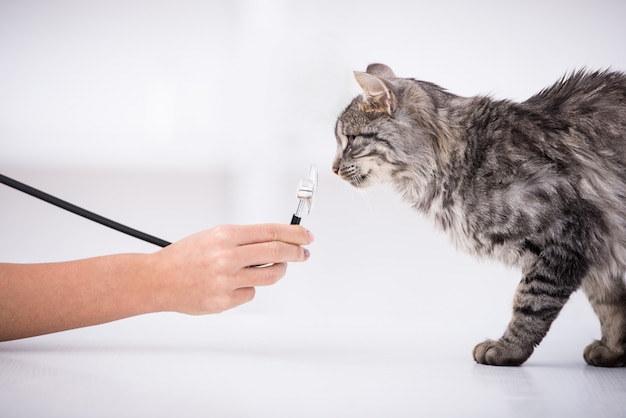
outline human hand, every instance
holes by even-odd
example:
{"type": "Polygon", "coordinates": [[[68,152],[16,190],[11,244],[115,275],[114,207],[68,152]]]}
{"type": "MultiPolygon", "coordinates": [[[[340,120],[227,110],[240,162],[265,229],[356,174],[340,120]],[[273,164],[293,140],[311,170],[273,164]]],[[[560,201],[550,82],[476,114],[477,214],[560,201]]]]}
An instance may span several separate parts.
{"type": "Polygon", "coordinates": [[[313,235],[301,226],[276,224],[261,224],[259,225],[223,225],[185,238],[151,255],[154,268],[154,284],[158,286],[157,301],[160,310],[196,314],[218,313],[252,300],[255,294],[255,286],[265,286],[274,284],[285,275],[287,262],[307,261],[310,252],[301,246],[313,242],[313,235]],[[269,264],[264,267],[250,267],[269,264]]]}

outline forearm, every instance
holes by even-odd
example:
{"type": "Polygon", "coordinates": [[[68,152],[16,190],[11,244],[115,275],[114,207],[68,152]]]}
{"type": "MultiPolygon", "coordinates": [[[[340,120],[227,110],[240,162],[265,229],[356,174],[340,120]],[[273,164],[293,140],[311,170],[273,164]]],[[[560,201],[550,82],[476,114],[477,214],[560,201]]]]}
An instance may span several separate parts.
{"type": "Polygon", "coordinates": [[[193,314],[217,313],[249,301],[254,297],[255,286],[272,285],[284,275],[287,262],[307,260],[309,253],[301,246],[312,243],[314,237],[302,227],[291,225],[266,224],[253,226],[221,226],[191,236],[174,243],[153,254],[121,254],[67,262],[42,264],[0,264],[0,341],[26,337],[103,323],[149,312],[172,311],[193,314]],[[250,268],[250,266],[270,264],[262,268],[250,268]]]}
{"type": "Polygon", "coordinates": [[[156,287],[150,275],[150,256],[142,254],[120,254],[115,255],[58,263],[36,264],[0,264],[0,341],[26,337],[108,322],[127,317],[150,312],[157,311],[156,287]]]}

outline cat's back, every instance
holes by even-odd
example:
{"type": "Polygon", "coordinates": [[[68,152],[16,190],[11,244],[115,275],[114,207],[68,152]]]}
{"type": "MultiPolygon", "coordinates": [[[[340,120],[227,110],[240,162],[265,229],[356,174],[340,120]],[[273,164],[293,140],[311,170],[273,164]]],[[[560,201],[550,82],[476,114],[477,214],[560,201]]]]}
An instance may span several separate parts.
{"type": "Polygon", "coordinates": [[[566,145],[570,146],[574,145],[583,147],[590,151],[603,155],[607,152],[617,154],[622,164],[626,164],[626,73],[605,70],[592,72],[581,70],[564,77],[556,83],[519,105],[533,114],[537,119],[542,121],[541,126],[553,140],[563,140],[566,145]]]}
{"type": "Polygon", "coordinates": [[[562,78],[554,84],[542,90],[537,94],[528,99],[526,103],[530,105],[543,106],[551,106],[552,111],[562,111],[573,108],[577,108],[582,104],[600,103],[622,106],[626,106],[626,74],[618,71],[595,71],[579,70],[562,78]]]}
{"type": "Polygon", "coordinates": [[[534,110],[555,118],[570,122],[573,127],[583,122],[588,123],[606,123],[617,124],[626,130],[626,74],[621,72],[604,70],[591,72],[586,70],[581,70],[564,77],[552,86],[548,87],[529,99],[522,104],[534,110]]]}

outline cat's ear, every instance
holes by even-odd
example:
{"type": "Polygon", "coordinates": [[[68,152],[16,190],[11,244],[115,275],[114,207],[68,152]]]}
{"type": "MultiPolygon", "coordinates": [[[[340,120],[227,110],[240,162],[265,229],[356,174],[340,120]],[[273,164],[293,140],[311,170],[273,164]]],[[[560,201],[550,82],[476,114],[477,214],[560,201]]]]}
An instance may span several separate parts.
{"type": "Polygon", "coordinates": [[[367,72],[353,72],[356,80],[363,90],[363,99],[371,109],[365,109],[372,111],[383,111],[391,116],[396,108],[396,98],[394,94],[386,84],[383,79],[367,72]]]}
{"type": "Polygon", "coordinates": [[[366,71],[369,74],[375,75],[385,79],[391,79],[396,77],[393,71],[387,65],[379,63],[368,64],[366,71]]]}

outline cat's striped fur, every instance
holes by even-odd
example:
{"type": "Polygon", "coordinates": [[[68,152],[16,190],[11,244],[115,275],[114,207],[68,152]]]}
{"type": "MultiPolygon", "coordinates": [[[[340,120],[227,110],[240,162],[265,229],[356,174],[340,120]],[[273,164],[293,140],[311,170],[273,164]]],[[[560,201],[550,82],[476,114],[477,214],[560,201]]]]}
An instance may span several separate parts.
{"type": "Polygon", "coordinates": [[[626,77],[623,73],[579,71],[568,76],[522,103],[481,97],[458,97],[431,83],[398,77],[385,65],[373,64],[363,73],[354,74],[364,93],[355,98],[340,116],[336,124],[337,152],[333,165],[334,172],[358,188],[380,182],[391,182],[407,201],[450,235],[455,245],[477,256],[494,258],[521,269],[523,275],[515,296],[512,319],[502,337],[496,341],[488,340],[475,347],[473,356],[477,362],[496,365],[519,365],[527,359],[548,331],[551,324],[574,291],[582,286],[601,322],[602,338],[585,348],[584,357],[588,364],[603,366],[626,366],[626,187],[626,77]]]}

